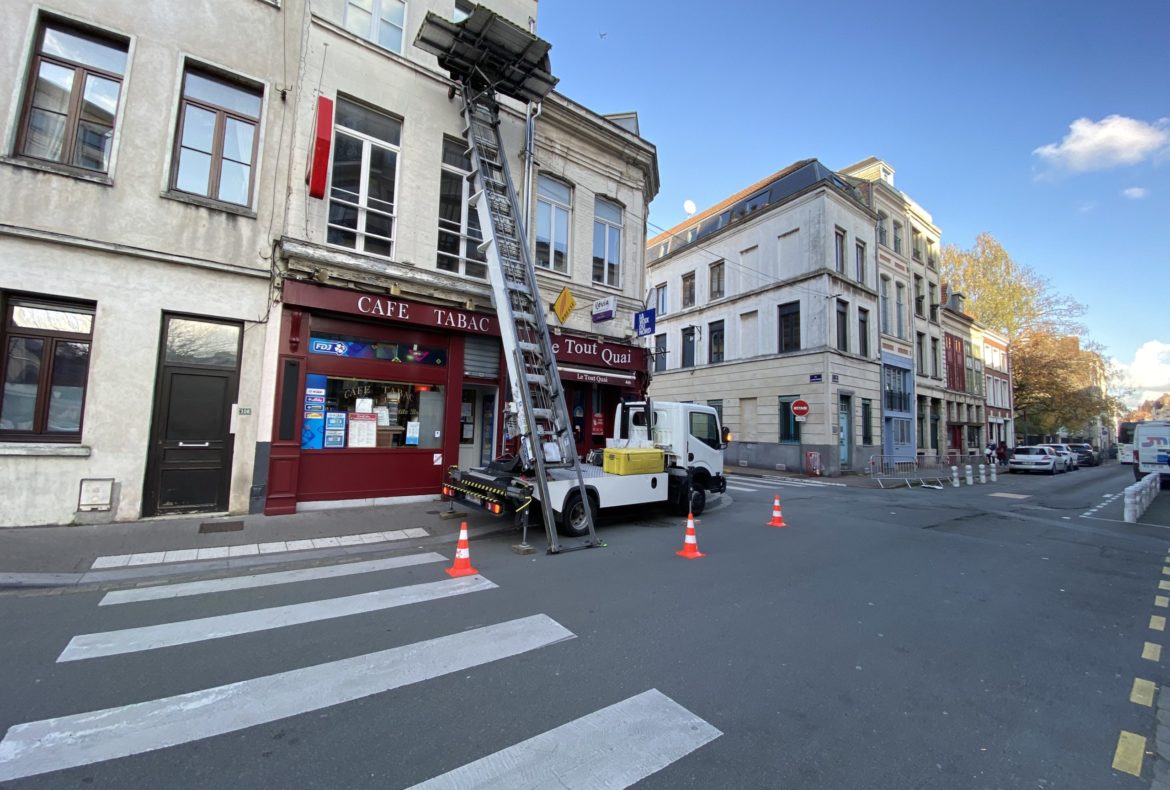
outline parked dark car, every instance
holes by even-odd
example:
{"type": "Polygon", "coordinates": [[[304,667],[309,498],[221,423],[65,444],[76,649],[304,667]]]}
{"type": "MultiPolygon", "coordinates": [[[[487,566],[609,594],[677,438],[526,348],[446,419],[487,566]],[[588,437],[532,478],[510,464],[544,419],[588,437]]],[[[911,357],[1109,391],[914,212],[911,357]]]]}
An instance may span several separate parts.
{"type": "Polygon", "coordinates": [[[1101,462],[1101,454],[1088,443],[1074,443],[1069,445],[1077,455],[1080,465],[1087,466],[1098,466],[1101,462]]]}

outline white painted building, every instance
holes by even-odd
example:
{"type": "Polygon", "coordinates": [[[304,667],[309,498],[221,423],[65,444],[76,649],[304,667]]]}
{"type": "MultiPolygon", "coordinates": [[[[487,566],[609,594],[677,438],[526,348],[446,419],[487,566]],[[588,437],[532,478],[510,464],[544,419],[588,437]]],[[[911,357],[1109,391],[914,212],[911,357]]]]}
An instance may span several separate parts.
{"type": "Polygon", "coordinates": [[[880,410],[877,271],[874,232],[877,217],[850,183],[814,159],[797,162],[648,241],[647,282],[657,314],[657,333],[652,340],[655,371],[650,393],[656,398],[709,403],[719,409],[733,436],[727,463],[793,470],[804,468],[812,452],[826,474],[861,469],[880,448],[880,410]],[[791,407],[799,400],[808,403],[808,415],[801,421],[791,407]]]}
{"type": "MultiPolygon", "coordinates": [[[[317,156],[316,183],[294,182],[290,188],[288,218],[276,250],[278,300],[272,310],[253,508],[276,515],[306,509],[435,497],[448,466],[485,463],[505,449],[502,403],[510,399],[496,321],[474,212],[459,95],[436,57],[413,45],[428,13],[478,26],[485,12],[450,0],[380,0],[372,17],[360,3],[325,0],[311,4],[291,161],[298,174],[317,156]],[[376,434],[365,447],[349,439],[344,424],[371,407],[378,417],[376,434]]],[[[603,444],[607,423],[621,397],[645,390],[645,349],[633,340],[632,317],[643,293],[642,257],[647,206],[659,187],[655,147],[639,137],[632,112],[610,120],[553,92],[537,108],[501,96],[501,131],[516,191],[527,199],[529,238],[545,304],[551,305],[566,288],[577,306],[561,319],[547,314],[580,454],[603,444]]],[[[496,0],[482,4],[515,32],[534,29],[537,0],[496,0]]]]}
{"type": "Polygon", "coordinates": [[[941,234],[928,212],[894,185],[894,168],[885,161],[872,157],[843,169],[840,173],[860,188],[867,204],[878,213],[876,241],[879,276],[881,349],[883,392],[883,454],[895,457],[937,456],[945,445],[944,422],[944,381],[938,264],[941,234]]]}
{"type": "Polygon", "coordinates": [[[240,512],[247,509],[252,476],[274,234],[283,225],[287,172],[281,137],[293,127],[292,103],[284,99],[296,77],[299,7],[247,0],[169,5],[165,13],[144,13],[141,2],[7,2],[0,32],[0,130],[0,365],[4,372],[0,410],[0,526],[124,520],[191,509],[240,512]]]}

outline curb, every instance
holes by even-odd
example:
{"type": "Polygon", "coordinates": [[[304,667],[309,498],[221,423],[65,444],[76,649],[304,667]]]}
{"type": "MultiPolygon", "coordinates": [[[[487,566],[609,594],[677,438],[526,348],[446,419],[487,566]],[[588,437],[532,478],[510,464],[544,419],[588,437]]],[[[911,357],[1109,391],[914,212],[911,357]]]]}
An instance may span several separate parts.
{"type": "MultiPolygon", "coordinates": [[[[460,533],[456,531],[449,534],[434,535],[409,541],[410,545],[370,544],[218,559],[139,566],[135,568],[123,568],[92,570],[81,572],[20,572],[0,573],[0,590],[75,588],[132,582],[140,580],[162,580],[266,566],[293,565],[303,562],[385,555],[432,545],[457,542],[460,533]]],[[[480,537],[514,529],[510,521],[469,528],[469,536],[480,537]]]]}

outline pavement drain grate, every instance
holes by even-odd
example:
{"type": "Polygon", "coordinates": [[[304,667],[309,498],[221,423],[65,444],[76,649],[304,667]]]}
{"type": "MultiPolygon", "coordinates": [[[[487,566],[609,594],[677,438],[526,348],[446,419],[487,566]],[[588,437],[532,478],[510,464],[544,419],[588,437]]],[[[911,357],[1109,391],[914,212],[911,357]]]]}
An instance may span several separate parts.
{"type": "Polygon", "coordinates": [[[242,531],[245,526],[244,521],[226,521],[224,522],[205,522],[201,524],[198,531],[202,534],[237,531],[242,531]]]}

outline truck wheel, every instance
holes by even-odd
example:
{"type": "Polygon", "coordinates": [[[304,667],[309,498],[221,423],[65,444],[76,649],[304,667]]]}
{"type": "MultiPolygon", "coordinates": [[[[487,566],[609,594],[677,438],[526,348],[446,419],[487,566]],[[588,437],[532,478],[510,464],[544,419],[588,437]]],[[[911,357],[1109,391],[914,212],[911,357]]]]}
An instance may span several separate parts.
{"type": "Polygon", "coordinates": [[[696,517],[700,516],[705,508],[706,500],[706,492],[702,489],[693,489],[691,495],[689,512],[696,517]]]}
{"type": "MultiPolygon", "coordinates": [[[[575,491],[569,494],[560,518],[559,529],[560,533],[567,537],[579,538],[588,535],[588,524],[586,520],[585,511],[579,492],[575,491]]],[[[596,526],[597,508],[595,503],[590,497],[589,501],[590,513],[596,526]]]]}

